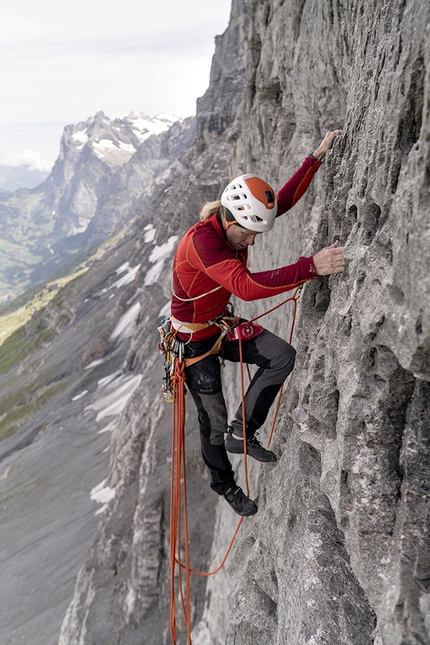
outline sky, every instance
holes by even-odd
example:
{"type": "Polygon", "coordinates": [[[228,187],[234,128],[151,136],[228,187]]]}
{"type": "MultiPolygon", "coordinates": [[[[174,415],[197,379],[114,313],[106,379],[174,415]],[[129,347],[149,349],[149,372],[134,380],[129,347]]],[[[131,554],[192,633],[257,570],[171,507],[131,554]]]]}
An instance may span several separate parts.
{"type": "Polygon", "coordinates": [[[100,109],[111,119],[133,112],[141,112],[150,117],[166,111],[183,118],[195,114],[196,99],[204,94],[208,86],[215,36],[223,33],[228,24],[231,0],[107,0],[75,0],[69,3],[55,0],[15,0],[2,9],[0,15],[0,74],[2,99],[0,105],[0,163],[17,163],[25,159],[44,160],[52,163],[58,155],[60,138],[65,125],[86,120],[100,109]]]}

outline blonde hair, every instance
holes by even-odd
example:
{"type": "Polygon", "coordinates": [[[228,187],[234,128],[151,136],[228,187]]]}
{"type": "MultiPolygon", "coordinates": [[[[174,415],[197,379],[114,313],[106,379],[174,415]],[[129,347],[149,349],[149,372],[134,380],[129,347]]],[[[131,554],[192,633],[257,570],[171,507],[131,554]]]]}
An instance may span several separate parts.
{"type": "Polygon", "coordinates": [[[202,221],[206,220],[219,210],[221,206],[221,202],[222,201],[218,200],[217,201],[209,202],[204,205],[201,210],[200,215],[200,220],[202,221]]]}

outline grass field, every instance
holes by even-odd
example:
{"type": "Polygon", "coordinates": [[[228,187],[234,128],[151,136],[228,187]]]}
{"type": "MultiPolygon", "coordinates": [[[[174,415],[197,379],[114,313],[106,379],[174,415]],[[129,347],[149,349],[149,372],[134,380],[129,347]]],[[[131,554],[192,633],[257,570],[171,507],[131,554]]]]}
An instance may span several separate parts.
{"type": "Polygon", "coordinates": [[[55,296],[62,287],[88,270],[88,267],[83,267],[74,273],[62,278],[49,283],[27,303],[14,311],[0,317],[0,346],[15,332],[21,327],[27,323],[35,313],[45,307],[55,296]]]}

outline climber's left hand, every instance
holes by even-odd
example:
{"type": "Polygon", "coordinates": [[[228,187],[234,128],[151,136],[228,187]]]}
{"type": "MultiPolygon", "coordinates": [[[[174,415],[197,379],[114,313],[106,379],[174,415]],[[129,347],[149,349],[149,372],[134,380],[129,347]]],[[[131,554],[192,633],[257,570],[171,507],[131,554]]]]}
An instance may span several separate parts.
{"type": "Polygon", "coordinates": [[[312,257],[317,275],[321,276],[335,274],[343,271],[344,257],[344,251],[343,247],[339,247],[339,242],[337,241],[329,247],[324,248],[312,257]]]}

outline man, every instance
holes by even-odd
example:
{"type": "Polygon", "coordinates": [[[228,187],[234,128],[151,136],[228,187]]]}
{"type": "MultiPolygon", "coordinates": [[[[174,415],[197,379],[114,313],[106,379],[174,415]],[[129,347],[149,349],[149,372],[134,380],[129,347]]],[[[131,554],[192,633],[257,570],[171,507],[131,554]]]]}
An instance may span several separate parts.
{"type": "MultiPolygon", "coordinates": [[[[211,488],[226,499],[235,512],[242,516],[257,513],[258,506],[237,486],[227,452],[240,454],[244,452],[242,405],[238,409],[234,418],[228,426],[226,407],[222,391],[219,355],[225,360],[239,361],[239,342],[223,335],[218,322],[226,314],[231,294],[248,301],[276,295],[292,289],[315,277],[337,273],[343,270],[343,250],[336,243],[322,250],[313,257],[300,257],[295,264],[264,272],[252,273],[246,267],[248,247],[254,245],[257,236],[271,229],[276,218],[294,206],[307,189],[325,154],[340,130],[327,133],[319,147],[303,163],[299,169],[276,195],[268,183],[253,175],[243,175],[233,180],[224,191],[220,202],[205,205],[200,216],[201,221],[193,226],[179,243],[173,265],[173,287],[171,323],[185,343],[185,355],[192,363],[185,370],[187,386],[197,407],[200,430],[202,456],[211,474],[211,488]]],[[[245,394],[246,453],[260,462],[276,462],[275,454],[261,445],[255,435],[263,423],[280,388],[294,366],[295,350],[287,342],[268,331],[261,330],[242,342],[243,362],[259,366],[245,394]]]]}

